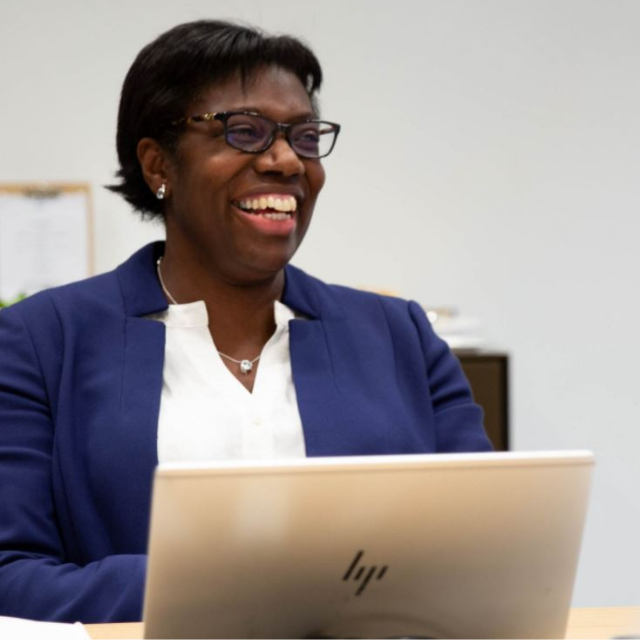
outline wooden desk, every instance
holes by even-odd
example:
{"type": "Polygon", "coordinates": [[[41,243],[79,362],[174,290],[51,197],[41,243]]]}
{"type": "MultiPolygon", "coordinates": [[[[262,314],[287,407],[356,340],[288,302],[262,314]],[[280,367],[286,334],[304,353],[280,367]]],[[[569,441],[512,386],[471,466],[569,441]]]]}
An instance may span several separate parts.
{"type": "MultiPolygon", "coordinates": [[[[640,637],[640,606],[636,607],[582,608],[572,609],[569,618],[566,639],[577,639],[594,640],[634,634],[640,637]]],[[[123,623],[119,624],[85,625],[89,635],[94,639],[115,640],[126,639],[137,640],[143,637],[142,623],[123,623]]]]}
{"type": "Polygon", "coordinates": [[[566,639],[601,639],[633,635],[640,638],[640,606],[634,607],[586,608],[576,608],[571,610],[568,622],[566,639]]]}

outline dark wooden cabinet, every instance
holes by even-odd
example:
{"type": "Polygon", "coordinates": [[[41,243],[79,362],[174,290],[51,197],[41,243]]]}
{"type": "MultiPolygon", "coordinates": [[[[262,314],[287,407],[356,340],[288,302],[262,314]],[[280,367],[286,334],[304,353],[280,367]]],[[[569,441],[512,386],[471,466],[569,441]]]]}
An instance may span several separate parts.
{"type": "Polygon", "coordinates": [[[509,382],[508,357],[506,353],[483,351],[461,351],[455,352],[460,361],[465,374],[470,384],[476,402],[483,407],[485,414],[485,428],[496,450],[509,450],[509,382]]]}

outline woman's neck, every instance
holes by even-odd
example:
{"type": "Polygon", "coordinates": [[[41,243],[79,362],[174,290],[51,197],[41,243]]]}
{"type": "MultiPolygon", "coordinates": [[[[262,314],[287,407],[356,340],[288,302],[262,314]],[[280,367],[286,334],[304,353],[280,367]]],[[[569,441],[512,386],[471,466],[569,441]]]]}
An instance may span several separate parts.
{"type": "Polygon", "coordinates": [[[209,319],[209,328],[217,349],[236,359],[253,358],[261,352],[263,346],[275,330],[274,303],[280,299],[284,286],[284,270],[273,275],[242,282],[217,273],[214,264],[207,264],[191,255],[177,255],[168,243],[161,265],[161,273],[164,286],[177,303],[182,304],[201,300],[205,302],[209,319]]]}

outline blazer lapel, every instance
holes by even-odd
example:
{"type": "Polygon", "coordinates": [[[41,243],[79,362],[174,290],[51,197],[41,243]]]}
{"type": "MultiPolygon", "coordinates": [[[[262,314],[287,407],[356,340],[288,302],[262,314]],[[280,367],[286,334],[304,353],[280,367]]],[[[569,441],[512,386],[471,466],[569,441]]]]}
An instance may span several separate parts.
{"type": "Polygon", "coordinates": [[[285,288],[282,301],[307,319],[290,321],[290,350],[292,371],[298,405],[303,425],[307,455],[311,457],[335,455],[340,451],[348,452],[350,437],[342,428],[345,398],[338,388],[328,337],[330,331],[339,331],[344,318],[341,310],[316,279],[289,265],[285,272],[285,288]]]}
{"type": "Polygon", "coordinates": [[[126,323],[125,336],[125,353],[121,411],[122,421],[127,437],[127,451],[122,453],[132,461],[126,468],[131,468],[136,478],[133,482],[140,483],[142,490],[141,495],[150,496],[152,472],[158,462],[157,451],[157,427],[162,387],[165,338],[165,326],[160,322],[142,318],[129,318],[126,323]]]}
{"type": "Polygon", "coordinates": [[[123,448],[120,468],[128,471],[122,474],[123,494],[130,497],[127,507],[133,511],[138,522],[145,532],[148,525],[153,472],[158,463],[157,450],[157,428],[162,388],[165,345],[165,327],[163,323],[143,317],[167,309],[167,304],[156,275],[156,259],[163,251],[163,242],[145,246],[117,269],[126,314],[125,327],[125,347],[120,414],[125,436],[123,440],[127,445],[123,448]]]}
{"type": "Polygon", "coordinates": [[[290,350],[292,371],[298,405],[304,430],[306,450],[309,457],[332,455],[336,450],[336,433],[328,434],[338,422],[340,406],[340,396],[337,388],[322,320],[290,320],[290,350]]]}

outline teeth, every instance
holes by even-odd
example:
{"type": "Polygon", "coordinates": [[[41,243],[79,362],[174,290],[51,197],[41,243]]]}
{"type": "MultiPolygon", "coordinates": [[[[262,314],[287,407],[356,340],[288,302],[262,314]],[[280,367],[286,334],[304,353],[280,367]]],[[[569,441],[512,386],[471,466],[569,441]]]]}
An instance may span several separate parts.
{"type": "MultiPolygon", "coordinates": [[[[251,199],[242,200],[238,202],[239,207],[246,211],[253,210],[263,210],[267,208],[274,209],[279,212],[293,212],[297,210],[297,202],[294,196],[275,196],[269,195],[251,199]]],[[[281,218],[272,218],[275,219],[283,219],[281,218]]],[[[268,216],[272,214],[264,214],[268,216]]]]}

